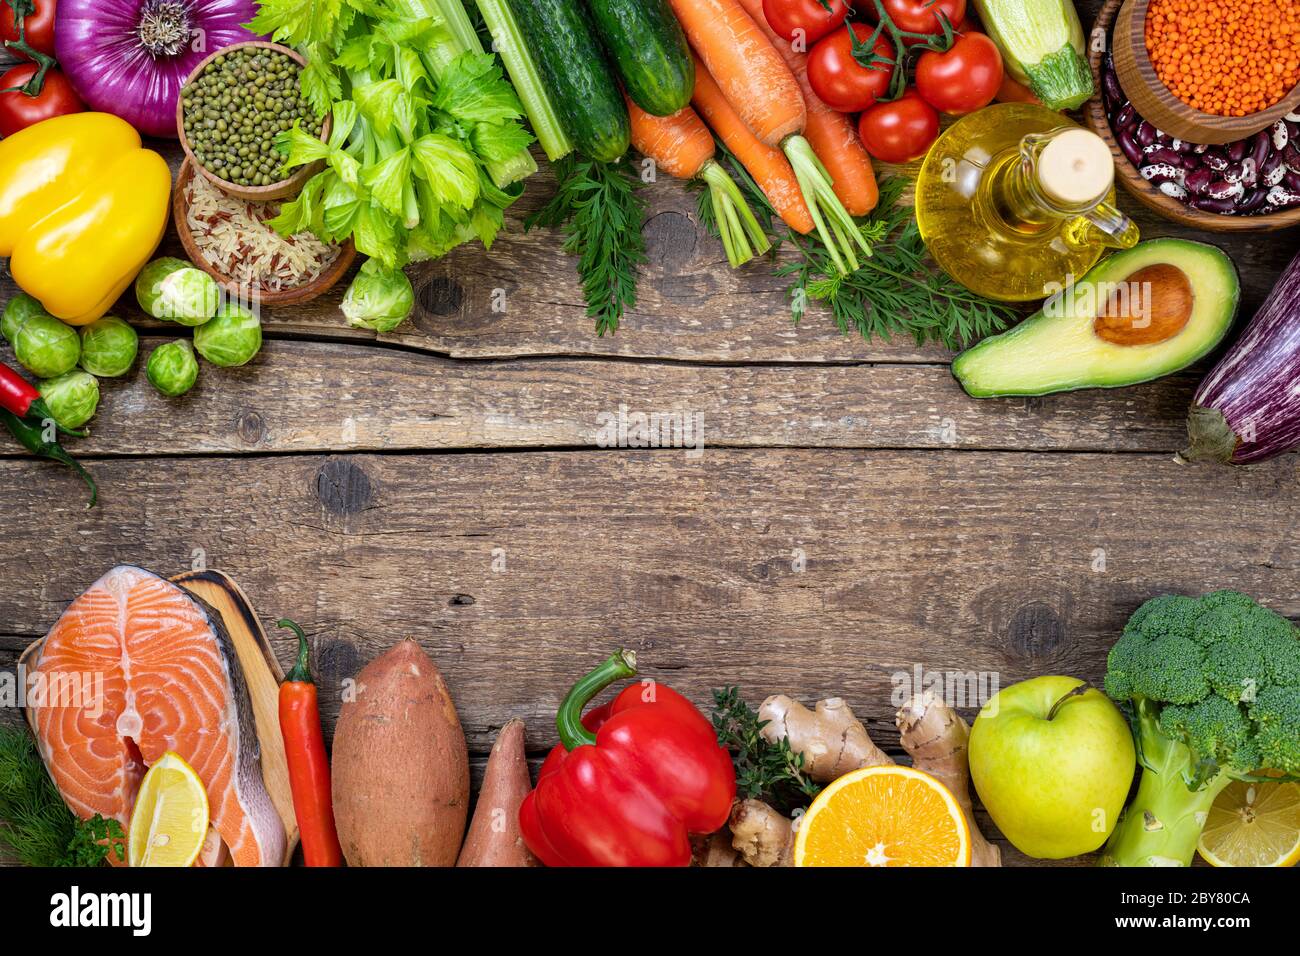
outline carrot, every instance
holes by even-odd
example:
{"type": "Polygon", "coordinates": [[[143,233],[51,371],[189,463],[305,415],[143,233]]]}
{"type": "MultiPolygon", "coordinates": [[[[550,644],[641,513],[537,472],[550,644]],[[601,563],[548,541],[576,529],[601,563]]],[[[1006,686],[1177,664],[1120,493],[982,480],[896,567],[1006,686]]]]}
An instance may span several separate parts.
{"type": "Polygon", "coordinates": [[[794,49],[791,43],[771,30],[763,10],[763,0],[739,0],[784,59],[799,83],[806,106],[807,116],[804,134],[830,175],[835,193],[852,216],[864,216],[877,206],[878,188],[870,157],[862,143],[850,117],[826,105],[813,90],[807,75],[807,55],[794,49]]]}
{"type": "Polygon", "coordinates": [[[632,143],[642,153],[671,175],[683,179],[699,179],[708,186],[714,219],[730,265],[736,267],[747,262],[756,254],[764,254],[770,247],[770,242],[732,178],[714,159],[715,146],[712,134],[689,105],[667,117],[654,116],[642,110],[627,97],[632,143]]]}
{"type": "Polygon", "coordinates": [[[645,156],[653,159],[658,166],[676,178],[692,180],[715,154],[715,145],[712,135],[689,105],[669,116],[663,117],[652,115],[641,109],[625,94],[629,113],[632,144],[645,156]]]}
{"type": "Polygon", "coordinates": [[[737,0],[668,0],[692,47],[718,83],[724,97],[743,122],[761,142],[772,148],[805,128],[806,112],[797,81],[786,63],[737,0]]]}
{"type": "Polygon", "coordinates": [[[792,166],[782,151],[761,141],[732,108],[705,65],[697,57],[695,86],[692,101],[709,125],[750,173],[779,216],[795,231],[806,235],[814,229],[815,225],[792,166]]]}
{"type": "Polygon", "coordinates": [[[1041,100],[1027,87],[1016,81],[1009,71],[1005,71],[999,90],[995,95],[996,102],[1028,103],[1042,105],[1041,100]]]}

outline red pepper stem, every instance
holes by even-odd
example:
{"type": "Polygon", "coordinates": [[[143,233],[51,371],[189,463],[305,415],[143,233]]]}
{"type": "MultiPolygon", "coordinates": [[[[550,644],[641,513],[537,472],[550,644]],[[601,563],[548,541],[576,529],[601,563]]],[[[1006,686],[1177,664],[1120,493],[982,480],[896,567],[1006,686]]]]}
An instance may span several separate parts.
{"type": "Polygon", "coordinates": [[[309,646],[307,638],[302,628],[293,621],[286,619],[282,619],[277,622],[278,627],[290,629],[296,634],[299,640],[299,650],[297,659],[293,667],[284,679],[287,684],[291,682],[313,684],[309,664],[309,646]]]}
{"type": "Polygon", "coordinates": [[[579,746],[597,743],[595,735],[586,729],[582,723],[582,713],[588,703],[605,688],[616,681],[627,679],[637,674],[635,652],[628,649],[621,649],[575,683],[557,711],[556,724],[561,742],[569,752],[579,746]]]}

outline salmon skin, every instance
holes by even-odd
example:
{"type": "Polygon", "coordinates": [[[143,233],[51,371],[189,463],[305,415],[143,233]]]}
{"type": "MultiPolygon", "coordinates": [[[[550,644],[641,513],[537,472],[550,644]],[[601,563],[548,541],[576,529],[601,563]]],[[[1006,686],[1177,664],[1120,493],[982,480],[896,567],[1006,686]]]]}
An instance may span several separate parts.
{"type": "Polygon", "coordinates": [[[40,706],[30,707],[39,749],[55,783],[71,810],[85,820],[97,813],[119,821],[126,829],[144,771],[167,751],[174,751],[193,767],[207,789],[212,824],[236,866],[280,866],[286,849],[286,832],[262,780],[259,747],[251,701],[233,645],[217,612],[173,583],[135,566],[116,566],[71,603],[44,640],[35,669],[46,687],[99,688],[96,694],[47,693],[40,706]]]}

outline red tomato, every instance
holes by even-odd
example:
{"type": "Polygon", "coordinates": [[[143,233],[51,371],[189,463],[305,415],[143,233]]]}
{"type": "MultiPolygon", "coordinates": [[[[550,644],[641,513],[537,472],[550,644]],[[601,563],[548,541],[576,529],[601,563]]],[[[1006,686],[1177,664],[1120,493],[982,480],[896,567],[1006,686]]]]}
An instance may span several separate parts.
{"type": "MultiPolygon", "coordinates": [[[[41,94],[33,97],[19,91],[0,93],[0,136],[10,136],[30,126],[56,116],[82,112],[85,108],[61,70],[52,67],[46,74],[41,94]]],[[[23,86],[39,69],[35,64],[26,63],[9,70],[0,77],[0,90],[23,86]]]]}
{"type": "MultiPolygon", "coordinates": [[[[817,95],[831,108],[844,112],[856,112],[869,108],[888,90],[894,67],[892,63],[875,68],[864,67],[854,59],[850,32],[851,28],[863,44],[870,40],[872,29],[859,23],[851,23],[819,41],[809,53],[807,67],[808,79],[817,95]]],[[[895,51],[883,34],[875,43],[874,52],[893,62],[895,51]]]]}
{"type": "Polygon", "coordinates": [[[1001,55],[993,41],[982,33],[970,32],[957,37],[952,47],[947,52],[927,51],[918,59],[916,71],[916,89],[931,106],[945,113],[957,115],[972,112],[989,104],[997,94],[1003,80],[1003,64],[1001,55]]]}
{"type": "MultiPolygon", "coordinates": [[[[33,49],[50,56],[55,56],[54,25],[57,4],[56,0],[35,0],[35,10],[25,18],[26,41],[33,49]]],[[[5,0],[0,0],[0,41],[18,41],[19,35],[13,9],[5,0]]]]}
{"type": "Polygon", "coordinates": [[[793,44],[798,52],[806,52],[818,41],[844,22],[849,9],[844,0],[828,0],[829,11],[817,0],[763,0],[763,11],[765,19],[774,32],[793,44]]]}
{"type": "Polygon", "coordinates": [[[863,113],[859,121],[859,135],[868,152],[881,161],[892,163],[906,163],[923,157],[939,134],[939,117],[937,111],[917,95],[916,91],[910,89],[896,101],[879,103],[863,113]]]}
{"type": "MultiPolygon", "coordinates": [[[[938,15],[942,11],[954,29],[964,20],[967,5],[966,0],[882,0],[882,5],[890,18],[899,29],[907,32],[931,35],[941,35],[943,31],[938,15]]],[[[875,21],[874,3],[867,2],[861,12],[875,21]]],[[[909,46],[920,40],[907,40],[909,46]]]]}

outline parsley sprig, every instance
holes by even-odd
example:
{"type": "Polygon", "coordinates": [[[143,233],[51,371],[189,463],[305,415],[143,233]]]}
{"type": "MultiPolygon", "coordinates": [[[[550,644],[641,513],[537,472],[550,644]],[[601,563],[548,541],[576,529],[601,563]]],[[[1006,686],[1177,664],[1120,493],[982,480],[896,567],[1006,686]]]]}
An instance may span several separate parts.
{"type": "MultiPolygon", "coordinates": [[[[1020,315],[1013,307],[983,298],[955,281],[929,260],[911,206],[902,200],[908,181],[898,175],[881,179],[879,203],[859,224],[872,249],[872,255],[862,260],[857,270],[840,276],[825,249],[815,236],[803,236],[779,225],[764,194],[735,158],[719,143],[719,157],[730,166],[742,190],[764,222],[773,222],[779,235],[773,249],[783,241],[793,253],[778,257],[775,274],[790,281],[787,291],[793,322],[800,322],[812,301],[825,303],[843,334],[856,332],[866,339],[911,336],[918,346],[935,341],[955,351],[1006,327],[1020,315]]],[[[702,216],[701,221],[716,233],[710,219],[702,216]]]]}
{"type": "Polygon", "coordinates": [[[597,333],[602,336],[617,330],[624,313],[636,306],[638,269],[646,260],[642,231],[646,201],[638,194],[643,184],[624,161],[606,164],[569,155],[554,164],[559,186],[548,204],[525,220],[525,230],[540,226],[563,229],[565,236],[563,251],[576,256],[589,318],[594,318],[597,333]]]}
{"type": "Polygon", "coordinates": [[[79,820],[67,808],[50,778],[31,738],[24,729],[0,727],[0,843],[23,865],[39,867],[85,867],[102,865],[110,855],[119,862],[125,860],[125,835],[120,823],[97,815],[86,821],[79,820]]]}

